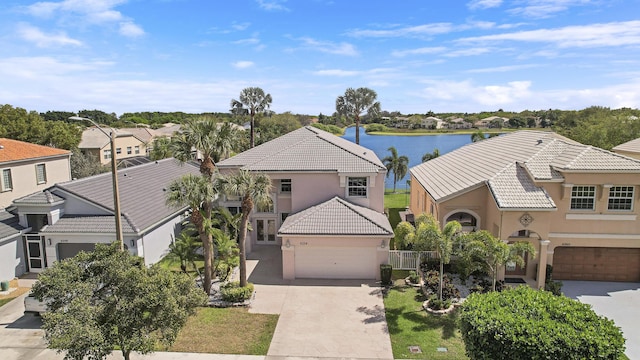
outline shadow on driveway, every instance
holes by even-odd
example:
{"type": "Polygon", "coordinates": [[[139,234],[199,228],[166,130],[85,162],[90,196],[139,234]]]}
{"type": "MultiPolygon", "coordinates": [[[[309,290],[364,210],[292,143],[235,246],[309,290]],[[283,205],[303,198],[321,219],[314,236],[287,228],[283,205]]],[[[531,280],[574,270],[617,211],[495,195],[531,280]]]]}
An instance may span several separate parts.
{"type": "Polygon", "coordinates": [[[8,324],[0,324],[0,326],[4,326],[8,329],[18,329],[37,330],[41,329],[42,325],[42,320],[40,316],[29,314],[25,314],[13,322],[8,324]]]}

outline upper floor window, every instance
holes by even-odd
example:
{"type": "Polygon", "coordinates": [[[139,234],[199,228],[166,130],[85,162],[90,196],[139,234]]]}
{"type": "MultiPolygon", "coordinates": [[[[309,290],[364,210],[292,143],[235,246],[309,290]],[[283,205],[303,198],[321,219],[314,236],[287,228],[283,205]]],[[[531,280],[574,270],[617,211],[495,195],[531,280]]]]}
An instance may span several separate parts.
{"type": "Polygon", "coordinates": [[[573,186],[571,194],[571,204],[570,208],[573,210],[595,210],[595,186],[573,186]]]}
{"type": "Polygon", "coordinates": [[[292,188],[292,186],[291,179],[281,179],[280,182],[280,192],[283,193],[290,193],[292,188]]]}
{"type": "Polygon", "coordinates": [[[122,151],[121,148],[116,148],[116,154],[121,154],[122,151]]]}
{"type": "Polygon", "coordinates": [[[634,187],[632,186],[614,186],[609,189],[608,210],[629,210],[629,211],[633,209],[634,187]]]}
{"type": "Polygon", "coordinates": [[[140,154],[140,146],[135,146],[134,151],[135,149],[135,154],[140,154]]]}
{"type": "Polygon", "coordinates": [[[104,159],[106,160],[111,159],[111,150],[104,150],[104,159]]]}
{"type": "Polygon", "coordinates": [[[36,174],[37,184],[42,184],[46,183],[47,180],[46,175],[46,169],[45,164],[36,164],[36,174]]]}
{"type": "Polygon", "coordinates": [[[13,189],[12,178],[11,169],[3,169],[2,172],[2,183],[1,190],[4,191],[10,191],[13,189]]]}
{"type": "Polygon", "coordinates": [[[132,154],[132,148],[133,147],[129,146],[127,148],[127,154],[130,155],[132,154]]]}
{"type": "Polygon", "coordinates": [[[347,193],[349,197],[367,197],[367,177],[348,177],[348,188],[347,193]]]}

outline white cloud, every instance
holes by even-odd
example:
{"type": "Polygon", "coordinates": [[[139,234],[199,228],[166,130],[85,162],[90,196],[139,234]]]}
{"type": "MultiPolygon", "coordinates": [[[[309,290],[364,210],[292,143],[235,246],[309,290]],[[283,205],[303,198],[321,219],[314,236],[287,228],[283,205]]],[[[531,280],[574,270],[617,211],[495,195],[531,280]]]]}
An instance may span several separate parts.
{"type": "Polygon", "coordinates": [[[528,81],[515,81],[502,85],[476,85],[471,80],[459,81],[437,80],[428,80],[424,82],[429,86],[425,88],[420,96],[425,98],[452,101],[457,101],[461,103],[468,102],[485,106],[503,106],[515,103],[518,99],[528,98],[531,94],[529,88],[532,82],[528,81]]]}
{"type": "Polygon", "coordinates": [[[472,10],[477,9],[485,9],[498,7],[502,4],[503,0],[473,0],[467,3],[467,7],[472,10]]]}
{"type": "Polygon", "coordinates": [[[36,27],[26,24],[20,24],[17,28],[17,33],[22,39],[35,44],[39,47],[44,48],[62,46],[81,46],[83,45],[81,41],[69,37],[63,32],[59,32],[55,34],[46,34],[36,27]]]}
{"type": "Polygon", "coordinates": [[[301,48],[325,53],[348,56],[357,56],[358,52],[352,44],[344,42],[339,43],[335,43],[327,41],[321,41],[306,37],[297,39],[302,42],[301,48]]]}
{"type": "Polygon", "coordinates": [[[392,56],[397,57],[404,57],[410,55],[436,54],[446,51],[446,47],[424,47],[420,48],[405,50],[395,50],[391,52],[392,56]]]}
{"type": "Polygon", "coordinates": [[[523,65],[512,65],[495,67],[485,68],[474,69],[470,69],[465,72],[469,73],[489,73],[506,72],[515,71],[532,68],[541,66],[537,64],[525,64],[523,65]]]}
{"type": "Polygon", "coordinates": [[[320,70],[313,72],[314,75],[323,76],[343,77],[347,77],[356,76],[362,74],[360,71],[353,71],[337,69],[328,69],[324,70],[320,70]]]}
{"type": "Polygon", "coordinates": [[[636,45],[640,44],[640,21],[635,21],[619,22],[574,26],[570,26],[552,29],[543,29],[474,37],[462,38],[457,41],[466,43],[477,42],[489,42],[510,41],[533,42],[552,43],[561,48],[576,47],[584,48],[589,47],[610,47],[628,45],[636,45]]]}
{"type": "Polygon", "coordinates": [[[556,13],[565,11],[572,7],[588,5],[596,3],[596,1],[588,0],[529,0],[524,2],[524,5],[513,8],[509,10],[509,13],[529,18],[545,18],[550,17],[556,13]]]}
{"type": "Polygon", "coordinates": [[[376,37],[380,38],[399,37],[410,37],[429,36],[449,33],[455,30],[455,27],[450,23],[435,23],[431,24],[426,24],[414,26],[402,27],[392,29],[370,30],[366,30],[358,29],[349,31],[347,35],[355,37],[376,37]]]}
{"type": "Polygon", "coordinates": [[[120,23],[120,28],[119,33],[124,36],[129,37],[139,37],[144,35],[145,33],[143,29],[137,25],[131,22],[122,22],[124,23],[120,23]]]}
{"type": "Polygon", "coordinates": [[[250,61],[237,61],[232,64],[232,66],[238,69],[244,69],[252,67],[255,65],[254,62],[250,61]]]}
{"type": "Polygon", "coordinates": [[[475,56],[488,53],[489,53],[494,50],[490,49],[492,48],[482,47],[476,47],[472,48],[469,48],[461,49],[449,52],[445,54],[444,55],[448,57],[452,57],[475,56]]]}
{"type": "Polygon", "coordinates": [[[291,10],[282,4],[287,1],[285,0],[257,0],[257,2],[260,8],[264,10],[271,11],[289,11],[291,10]]]}

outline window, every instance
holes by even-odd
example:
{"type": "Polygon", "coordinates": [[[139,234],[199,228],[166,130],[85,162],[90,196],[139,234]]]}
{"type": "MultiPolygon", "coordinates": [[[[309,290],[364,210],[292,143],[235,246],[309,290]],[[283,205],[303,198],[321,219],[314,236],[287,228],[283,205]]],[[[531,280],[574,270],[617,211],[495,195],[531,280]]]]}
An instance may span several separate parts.
{"type": "Polygon", "coordinates": [[[6,169],[2,170],[2,191],[10,191],[13,189],[12,180],[11,170],[9,169],[6,169]]]}
{"type": "Polygon", "coordinates": [[[140,148],[139,146],[135,146],[135,152],[136,156],[138,154],[140,154],[140,148]]]}
{"type": "Polygon", "coordinates": [[[595,210],[595,186],[573,186],[571,194],[571,210],[595,210]]]}
{"type": "Polygon", "coordinates": [[[104,159],[106,160],[111,159],[111,150],[104,150],[104,159]]]}
{"type": "Polygon", "coordinates": [[[132,148],[133,147],[129,146],[127,148],[127,154],[130,155],[132,154],[132,148]]]}
{"type": "Polygon", "coordinates": [[[122,151],[121,148],[116,148],[116,154],[121,154],[122,151]]]}
{"type": "Polygon", "coordinates": [[[283,193],[290,193],[292,188],[291,181],[291,179],[281,179],[280,182],[280,192],[283,193]]]}
{"type": "Polygon", "coordinates": [[[288,213],[281,213],[281,223],[285,223],[284,222],[288,216],[290,214],[288,213]]]}
{"type": "Polygon", "coordinates": [[[46,183],[46,169],[45,164],[36,164],[36,174],[37,184],[42,184],[46,183]]]}
{"type": "Polygon", "coordinates": [[[276,231],[275,220],[261,219],[256,220],[257,231],[256,238],[257,236],[257,241],[262,243],[267,242],[274,243],[276,239],[276,231]]]}
{"type": "Polygon", "coordinates": [[[241,207],[227,207],[227,208],[232,215],[236,215],[242,212],[241,207]]]}
{"type": "Polygon", "coordinates": [[[348,177],[348,197],[367,197],[367,177],[348,177]]]}
{"type": "Polygon", "coordinates": [[[609,191],[608,210],[632,210],[633,206],[634,190],[634,186],[612,186],[609,191]]]}

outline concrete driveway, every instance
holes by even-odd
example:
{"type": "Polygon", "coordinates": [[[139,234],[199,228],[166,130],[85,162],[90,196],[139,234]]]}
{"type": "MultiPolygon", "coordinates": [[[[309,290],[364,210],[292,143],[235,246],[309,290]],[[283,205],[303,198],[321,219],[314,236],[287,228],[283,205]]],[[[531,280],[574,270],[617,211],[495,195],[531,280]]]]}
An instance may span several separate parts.
{"type": "Polygon", "coordinates": [[[250,256],[248,261],[249,281],[255,284],[255,293],[250,312],[259,313],[281,314],[268,353],[268,357],[288,357],[385,359],[393,359],[390,339],[387,327],[381,290],[374,281],[342,280],[306,280],[282,281],[281,255],[280,247],[257,247],[250,256]]]}
{"type": "Polygon", "coordinates": [[[590,304],[595,312],[600,315],[613,320],[617,326],[621,328],[626,341],[626,349],[625,354],[631,359],[640,359],[640,283],[603,282],[591,281],[563,281],[562,293],[571,298],[576,299],[583,303],[590,304]]]}

